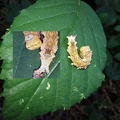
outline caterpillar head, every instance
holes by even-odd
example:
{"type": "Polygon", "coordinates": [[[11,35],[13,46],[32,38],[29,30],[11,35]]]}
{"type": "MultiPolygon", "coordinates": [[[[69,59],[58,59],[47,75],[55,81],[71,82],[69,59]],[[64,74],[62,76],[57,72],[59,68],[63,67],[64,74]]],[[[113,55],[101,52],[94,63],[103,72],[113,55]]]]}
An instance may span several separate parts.
{"type": "Polygon", "coordinates": [[[30,50],[34,50],[40,48],[42,43],[41,39],[40,38],[40,32],[24,31],[23,33],[25,37],[26,47],[26,48],[30,50]]]}

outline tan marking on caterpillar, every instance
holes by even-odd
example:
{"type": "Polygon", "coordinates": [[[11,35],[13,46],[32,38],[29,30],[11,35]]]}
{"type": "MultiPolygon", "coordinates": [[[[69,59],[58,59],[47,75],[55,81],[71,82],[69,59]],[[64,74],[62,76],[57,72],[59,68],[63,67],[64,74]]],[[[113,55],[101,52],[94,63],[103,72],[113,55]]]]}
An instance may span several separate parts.
{"type": "Polygon", "coordinates": [[[73,63],[70,64],[73,65],[77,67],[77,69],[86,69],[90,64],[92,57],[92,51],[91,51],[89,46],[84,46],[80,48],[80,57],[77,50],[77,45],[76,47],[77,42],[75,40],[76,36],[74,35],[70,35],[72,36],[67,36],[68,40],[68,46],[67,50],[70,56],[67,57],[71,59],[73,63]]]}
{"type": "Polygon", "coordinates": [[[26,48],[30,50],[34,50],[40,48],[40,47],[42,43],[40,39],[40,32],[26,31],[23,32],[23,33],[25,37],[26,47],[26,48]]]}
{"type": "Polygon", "coordinates": [[[58,48],[58,33],[57,31],[53,32],[49,32],[51,31],[47,32],[41,32],[44,36],[43,42],[41,46],[41,51],[39,52],[41,61],[41,65],[39,69],[35,70],[33,74],[33,78],[40,78],[44,76],[46,72],[48,75],[49,71],[49,66],[51,62],[52,62],[54,57],[55,57],[55,54],[58,48]]]}

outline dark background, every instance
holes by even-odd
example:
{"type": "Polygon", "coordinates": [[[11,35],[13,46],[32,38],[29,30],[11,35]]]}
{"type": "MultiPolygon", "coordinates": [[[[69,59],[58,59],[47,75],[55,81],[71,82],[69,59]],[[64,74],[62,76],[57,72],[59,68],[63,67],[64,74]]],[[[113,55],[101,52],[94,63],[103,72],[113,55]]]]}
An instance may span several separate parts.
{"type": "MultiPolygon", "coordinates": [[[[43,116],[38,116],[32,119],[35,120],[120,120],[120,68],[120,0],[83,0],[87,3],[92,7],[97,14],[100,19],[104,29],[107,41],[107,60],[106,65],[104,71],[103,71],[106,77],[104,82],[103,82],[101,87],[93,94],[88,98],[84,100],[79,104],[74,104],[76,105],[72,106],[70,110],[60,110],[53,113],[49,113],[43,116]]],[[[2,38],[1,38],[5,33],[7,28],[9,28],[12,23],[14,19],[19,13],[19,11],[27,7],[35,2],[37,0],[0,0],[0,46],[1,44],[2,38]]],[[[0,94],[0,120],[2,117],[2,110],[4,99],[0,94]]],[[[3,85],[4,81],[0,79],[0,93],[2,93],[3,89],[3,85]]],[[[2,61],[0,57],[0,71],[1,69],[2,61]]]]}

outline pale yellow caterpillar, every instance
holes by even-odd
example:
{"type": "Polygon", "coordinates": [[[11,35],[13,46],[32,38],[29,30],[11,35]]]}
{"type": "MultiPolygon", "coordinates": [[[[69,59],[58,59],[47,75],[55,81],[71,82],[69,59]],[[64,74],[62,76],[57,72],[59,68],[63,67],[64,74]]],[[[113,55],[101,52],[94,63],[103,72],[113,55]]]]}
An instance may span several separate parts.
{"type": "Polygon", "coordinates": [[[33,78],[40,78],[44,76],[46,72],[48,75],[49,71],[49,66],[53,60],[53,59],[55,56],[55,54],[58,48],[58,37],[59,39],[58,34],[58,32],[56,31],[52,32],[54,31],[51,32],[50,31],[46,32],[41,32],[44,36],[43,43],[41,45],[41,51],[39,53],[40,55],[41,65],[38,69],[33,72],[33,78]]]}
{"type": "Polygon", "coordinates": [[[40,39],[40,32],[28,31],[24,31],[23,33],[25,38],[26,46],[27,49],[30,50],[34,50],[40,48],[40,47],[42,43],[42,41],[40,39]]]}
{"type": "Polygon", "coordinates": [[[73,65],[77,67],[77,69],[85,69],[90,65],[92,57],[92,51],[91,51],[89,46],[84,46],[80,48],[80,56],[78,53],[76,44],[78,43],[75,41],[76,37],[75,35],[70,35],[72,36],[67,36],[68,40],[68,46],[67,50],[70,56],[67,57],[70,58],[73,63],[70,64],[73,65]]]}

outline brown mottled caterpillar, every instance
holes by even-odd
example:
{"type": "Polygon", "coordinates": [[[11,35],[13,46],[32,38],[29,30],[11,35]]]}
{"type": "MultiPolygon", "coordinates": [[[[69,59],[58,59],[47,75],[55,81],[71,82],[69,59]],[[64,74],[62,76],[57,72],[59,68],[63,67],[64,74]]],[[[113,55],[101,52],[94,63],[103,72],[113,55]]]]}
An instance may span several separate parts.
{"type": "Polygon", "coordinates": [[[77,69],[86,69],[90,64],[92,57],[92,51],[91,51],[89,46],[84,46],[80,48],[80,57],[77,50],[77,45],[76,47],[77,42],[75,40],[76,36],[74,35],[70,35],[72,36],[67,36],[68,40],[68,46],[67,50],[70,56],[67,57],[71,59],[73,63],[70,64],[73,65],[77,67],[77,69]]]}
{"type": "Polygon", "coordinates": [[[26,47],[26,48],[30,50],[34,50],[40,48],[40,47],[42,43],[40,39],[40,32],[28,31],[24,31],[23,33],[25,37],[26,47]]]}
{"type": "Polygon", "coordinates": [[[52,32],[48,31],[49,32],[41,32],[44,36],[43,43],[41,45],[41,51],[39,52],[41,61],[41,65],[38,69],[33,72],[33,78],[40,78],[44,76],[46,72],[48,75],[49,71],[49,66],[51,62],[52,62],[54,57],[55,57],[55,54],[58,48],[58,32],[56,31],[52,32]]]}

